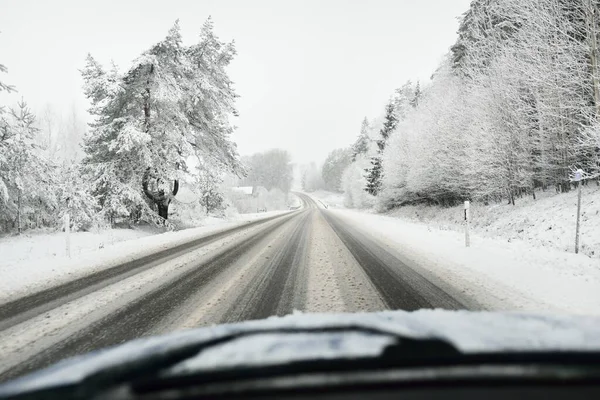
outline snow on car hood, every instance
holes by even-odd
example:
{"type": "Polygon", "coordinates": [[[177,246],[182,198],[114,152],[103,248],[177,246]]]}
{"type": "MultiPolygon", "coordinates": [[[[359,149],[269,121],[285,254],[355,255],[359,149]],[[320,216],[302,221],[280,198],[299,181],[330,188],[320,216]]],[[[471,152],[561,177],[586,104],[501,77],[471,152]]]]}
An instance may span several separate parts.
{"type": "MultiPolygon", "coordinates": [[[[545,350],[600,350],[600,317],[564,316],[538,314],[428,310],[420,310],[415,312],[391,311],[372,313],[338,314],[296,314],[262,320],[180,331],[166,335],[139,339],[111,348],[68,359],[45,369],[0,386],[0,396],[49,387],[76,384],[88,376],[102,370],[141,360],[157,354],[167,354],[171,351],[236,333],[290,328],[355,327],[366,327],[410,338],[434,338],[447,340],[463,353],[545,350]]],[[[269,364],[303,359],[338,358],[377,355],[394,340],[391,336],[356,331],[345,333],[309,333],[295,334],[270,332],[266,334],[252,335],[204,350],[196,356],[175,365],[170,371],[177,372],[245,365],[269,364]]]]}

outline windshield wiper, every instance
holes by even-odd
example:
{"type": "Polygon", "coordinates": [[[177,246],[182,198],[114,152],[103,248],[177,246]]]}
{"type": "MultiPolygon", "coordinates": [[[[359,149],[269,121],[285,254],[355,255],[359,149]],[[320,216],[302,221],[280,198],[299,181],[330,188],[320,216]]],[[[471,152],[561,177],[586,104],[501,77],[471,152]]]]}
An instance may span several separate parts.
{"type": "MultiPolygon", "coordinates": [[[[291,360],[286,363],[281,363],[254,365],[238,365],[226,368],[151,375],[131,382],[129,388],[132,393],[141,394],[173,390],[181,390],[187,387],[201,388],[203,385],[239,383],[244,381],[323,374],[358,374],[402,369],[408,371],[422,370],[424,375],[419,378],[415,375],[409,375],[417,380],[421,378],[432,379],[430,373],[433,369],[464,367],[468,372],[459,378],[481,382],[485,379],[498,380],[507,379],[553,382],[559,380],[577,382],[582,381],[600,383],[600,351],[513,351],[489,353],[462,353],[449,343],[440,339],[415,339],[400,337],[396,342],[384,348],[383,352],[377,356],[322,358],[303,360],[291,360]],[[485,365],[493,368],[476,371],[485,365]],[[517,367],[512,369],[505,367],[517,367]]],[[[438,378],[443,381],[443,373],[439,373],[438,378]]]]}
{"type": "MultiPolygon", "coordinates": [[[[18,381],[27,377],[8,383],[9,387],[15,384],[15,391],[7,390],[0,385],[0,399],[7,398],[21,399],[33,396],[37,399],[45,396],[53,398],[59,394],[61,398],[70,399],[89,398],[111,387],[128,382],[148,382],[148,379],[166,384],[185,377],[177,378],[159,377],[160,373],[180,362],[195,356],[204,350],[236,340],[258,335],[275,334],[303,334],[360,333],[370,335],[387,336],[395,340],[394,344],[385,349],[381,357],[399,356],[407,360],[414,359],[429,359],[433,357],[448,356],[456,356],[462,354],[451,344],[441,339],[429,338],[410,338],[388,330],[355,324],[355,325],[316,327],[312,328],[300,327],[287,327],[259,329],[236,331],[198,342],[187,343],[166,352],[152,353],[105,368],[90,374],[77,383],[43,388],[35,391],[23,392],[18,392],[18,381]]],[[[231,371],[215,371],[215,373],[204,371],[202,375],[216,379],[227,374],[231,371]]]]}
{"type": "MultiPolygon", "coordinates": [[[[383,329],[358,325],[309,328],[292,327],[257,329],[232,332],[211,339],[193,343],[187,343],[163,353],[144,355],[136,359],[102,369],[87,376],[76,384],[50,387],[9,397],[14,399],[33,398],[52,398],[71,399],[90,398],[117,388],[127,388],[128,397],[172,390],[181,390],[187,387],[200,387],[211,384],[224,384],[305,374],[334,373],[367,373],[403,369],[408,371],[421,368],[501,366],[520,366],[512,373],[519,375],[525,367],[534,366],[536,370],[532,377],[557,380],[557,374],[566,374],[574,378],[600,379],[600,352],[562,352],[558,351],[506,352],[464,354],[446,340],[435,338],[411,338],[383,329]],[[381,354],[373,356],[347,357],[342,353],[339,358],[320,358],[304,360],[292,360],[282,363],[251,365],[237,365],[232,367],[177,373],[172,373],[171,368],[179,363],[199,355],[202,351],[240,339],[269,334],[329,334],[334,333],[358,333],[369,335],[390,337],[394,341],[384,348],[381,354]]],[[[480,376],[473,375],[474,379],[480,379],[480,376]]],[[[3,392],[0,386],[0,399],[3,392]]]]}

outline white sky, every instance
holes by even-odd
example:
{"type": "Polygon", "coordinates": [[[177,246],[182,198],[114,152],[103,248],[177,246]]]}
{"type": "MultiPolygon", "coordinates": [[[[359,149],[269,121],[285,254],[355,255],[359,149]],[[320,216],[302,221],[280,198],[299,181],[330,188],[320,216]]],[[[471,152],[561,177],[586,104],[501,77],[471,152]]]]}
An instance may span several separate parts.
{"type": "Polygon", "coordinates": [[[112,58],[123,69],[144,50],[163,38],[176,19],[180,19],[184,42],[189,43],[195,40],[204,21],[210,14],[213,18],[216,33],[224,41],[235,39],[238,53],[229,70],[240,97],[237,105],[241,116],[234,121],[238,128],[234,136],[241,154],[249,154],[275,147],[288,149],[297,162],[322,161],[330,150],[351,144],[359,132],[362,119],[379,115],[391,93],[408,79],[426,81],[456,38],[457,17],[467,10],[470,0],[260,0],[51,0],[0,0],[0,62],[9,68],[9,73],[0,76],[3,81],[17,86],[19,93],[9,100],[2,96],[0,104],[23,97],[38,112],[49,102],[66,115],[74,106],[83,112],[88,106],[81,90],[80,69],[88,52],[106,65],[112,58]]]}

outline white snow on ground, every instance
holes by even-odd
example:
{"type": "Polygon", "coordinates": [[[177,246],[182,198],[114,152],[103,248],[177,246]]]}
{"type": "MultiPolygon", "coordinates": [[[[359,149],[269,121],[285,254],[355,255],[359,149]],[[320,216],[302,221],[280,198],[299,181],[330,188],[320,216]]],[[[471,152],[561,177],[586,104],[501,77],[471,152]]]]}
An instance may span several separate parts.
{"type": "MultiPolygon", "coordinates": [[[[25,231],[21,236],[11,236],[0,238],[0,268],[13,264],[42,259],[60,258],[66,256],[66,241],[64,232],[53,232],[25,231]]],[[[92,232],[72,232],[70,236],[72,257],[77,257],[83,252],[108,247],[120,242],[141,238],[156,233],[149,229],[109,229],[104,231],[92,232]]]]}
{"type": "MultiPolygon", "coordinates": [[[[263,229],[263,225],[257,225],[226,236],[221,239],[202,246],[151,268],[69,302],[7,329],[0,331],[0,352],[2,359],[0,366],[0,373],[5,372],[24,360],[69,338],[73,333],[85,328],[120,310],[126,305],[158,289],[167,282],[171,282],[194,269],[200,264],[207,262],[217,254],[230,251],[239,239],[254,231],[263,229]]],[[[163,328],[168,330],[180,328],[174,320],[163,328]]]]}
{"type": "Polygon", "coordinates": [[[471,248],[465,248],[464,233],[433,229],[425,225],[387,216],[376,215],[352,210],[331,210],[335,214],[387,244],[404,258],[429,271],[475,299],[489,309],[538,311],[560,311],[584,314],[600,314],[600,267],[597,259],[592,259],[585,255],[578,255],[550,248],[539,248],[519,240],[507,241],[471,235],[471,248]]]}
{"type": "Polygon", "coordinates": [[[145,232],[130,230],[108,230],[98,234],[73,233],[71,237],[72,258],[66,257],[64,233],[59,232],[52,234],[14,236],[0,239],[0,303],[75,279],[103,269],[109,268],[194,239],[209,234],[240,225],[246,222],[281,214],[286,211],[275,211],[266,213],[240,214],[227,219],[209,218],[205,219],[205,226],[160,234],[141,237],[145,232]],[[104,244],[104,248],[99,248],[100,243],[104,244]]]}
{"type": "MultiPolygon", "coordinates": [[[[536,192],[537,201],[530,197],[521,199],[517,198],[515,207],[506,203],[485,205],[475,202],[471,207],[471,227],[473,231],[485,237],[500,238],[506,241],[523,240],[537,247],[550,247],[569,252],[574,252],[576,218],[577,190],[564,194],[556,194],[553,189],[545,192],[536,192]]],[[[600,188],[593,181],[582,187],[581,253],[600,259],[600,188]]],[[[463,231],[463,206],[447,208],[420,205],[402,207],[386,213],[389,215],[423,223],[437,229],[463,231]]]]}
{"type": "Polygon", "coordinates": [[[336,193],[323,190],[319,190],[305,194],[309,195],[313,198],[323,206],[329,208],[346,208],[344,205],[344,195],[341,193],[336,193]]]}

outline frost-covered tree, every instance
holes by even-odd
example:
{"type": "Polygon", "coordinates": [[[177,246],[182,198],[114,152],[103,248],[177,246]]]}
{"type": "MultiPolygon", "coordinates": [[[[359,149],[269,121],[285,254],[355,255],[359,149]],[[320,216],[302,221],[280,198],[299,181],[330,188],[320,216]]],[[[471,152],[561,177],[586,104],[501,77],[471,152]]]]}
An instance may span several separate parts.
{"type": "Polygon", "coordinates": [[[278,188],[287,194],[291,188],[293,177],[293,168],[291,162],[291,156],[286,150],[278,149],[272,149],[262,153],[257,153],[249,157],[244,158],[243,161],[247,171],[247,175],[242,184],[248,186],[261,186],[269,190],[274,188],[278,188]]]}
{"type": "Polygon", "coordinates": [[[36,143],[37,129],[35,125],[35,117],[25,102],[20,100],[16,109],[10,109],[7,115],[0,116],[0,216],[4,219],[5,223],[11,221],[20,233],[26,223],[34,223],[35,215],[39,216],[42,211],[55,206],[55,200],[52,188],[52,170],[43,155],[40,146],[36,143]]]}
{"type": "Polygon", "coordinates": [[[419,101],[421,97],[422,93],[420,83],[418,80],[414,89],[414,93],[412,97],[412,99],[410,99],[410,105],[414,108],[415,108],[419,105],[419,101]]]}
{"type": "MultiPolygon", "coordinates": [[[[3,92],[7,92],[9,93],[15,91],[15,90],[14,86],[4,83],[1,79],[0,81],[0,93],[3,92]]],[[[5,73],[7,72],[7,68],[2,64],[0,64],[0,73],[5,73]]],[[[5,107],[1,106],[0,107],[0,117],[5,111],[5,107]]]]}
{"type": "Polygon", "coordinates": [[[215,36],[210,17],[202,27],[198,42],[190,46],[183,45],[178,22],[173,26],[164,39],[143,53],[126,72],[120,73],[115,66],[106,70],[89,55],[83,72],[85,94],[91,102],[90,112],[95,118],[84,141],[85,156],[84,164],[93,186],[93,193],[99,200],[102,212],[109,219],[139,215],[152,219],[154,214],[150,206],[156,207],[162,220],[167,219],[169,205],[176,193],[179,176],[188,170],[187,162],[190,157],[197,157],[201,164],[210,164],[217,169],[237,172],[240,168],[235,144],[229,139],[233,129],[229,122],[229,117],[236,114],[234,103],[236,95],[226,69],[236,53],[233,43],[224,43],[215,36]]]}
{"type": "Polygon", "coordinates": [[[200,167],[196,179],[196,185],[199,189],[200,195],[200,203],[205,208],[207,216],[211,211],[223,210],[225,203],[225,199],[220,189],[220,186],[224,180],[221,177],[219,172],[211,169],[206,166],[200,167]]]}
{"type": "MultiPolygon", "coordinates": [[[[387,141],[377,138],[381,154],[371,155],[367,187],[377,194],[378,204],[383,208],[421,202],[442,205],[452,205],[467,199],[487,201],[507,201],[512,204],[523,195],[535,196],[535,191],[554,187],[558,191],[569,191],[569,177],[574,169],[582,168],[591,176],[598,175],[600,155],[598,140],[600,105],[600,75],[598,63],[598,41],[600,33],[600,3],[594,0],[567,1],[563,0],[475,0],[461,21],[458,40],[424,89],[408,82],[395,92],[394,101],[398,125],[387,141]],[[382,185],[375,185],[379,176],[382,185]]],[[[352,166],[344,173],[343,185],[348,203],[353,203],[352,166]]]]}
{"type": "Polygon", "coordinates": [[[325,183],[323,180],[320,169],[317,167],[316,163],[313,162],[309,164],[302,167],[301,178],[301,184],[302,190],[307,192],[311,192],[325,188],[325,183]]]}
{"type": "Polygon", "coordinates": [[[352,161],[355,161],[358,156],[367,153],[369,149],[370,140],[369,135],[369,120],[365,117],[362,122],[361,127],[360,133],[358,137],[352,146],[352,161]]]}
{"type": "Polygon", "coordinates": [[[341,191],[341,178],[344,171],[352,161],[352,150],[348,148],[344,148],[340,149],[336,149],[329,153],[322,167],[321,174],[326,187],[329,190],[338,192],[341,191]]]}
{"type": "Polygon", "coordinates": [[[64,214],[68,212],[70,217],[71,229],[75,231],[86,231],[95,226],[101,225],[98,215],[99,208],[98,203],[91,193],[90,183],[86,180],[79,163],[64,163],[57,166],[53,166],[55,173],[53,187],[56,194],[56,207],[55,214],[56,224],[60,224],[64,214]]]}
{"type": "MultiPolygon", "coordinates": [[[[4,91],[9,92],[15,91],[14,86],[9,85],[1,81],[0,82],[0,92],[4,91]]],[[[2,64],[0,64],[0,73],[5,73],[7,72],[7,68],[2,64]]]]}
{"type": "Polygon", "coordinates": [[[371,167],[364,169],[367,173],[365,190],[371,195],[376,196],[381,189],[381,181],[383,176],[383,172],[381,154],[385,148],[386,143],[389,137],[395,129],[398,122],[397,111],[399,106],[397,101],[392,100],[387,104],[385,118],[383,125],[380,131],[380,136],[376,142],[378,147],[378,154],[371,158],[371,167]]]}
{"type": "Polygon", "coordinates": [[[375,198],[364,190],[366,184],[366,180],[364,172],[366,168],[370,165],[370,158],[366,155],[359,155],[343,172],[341,180],[341,188],[344,193],[344,202],[347,207],[356,208],[364,208],[372,206],[374,204],[375,198]]]}

